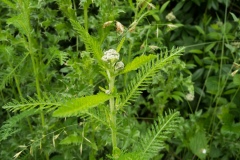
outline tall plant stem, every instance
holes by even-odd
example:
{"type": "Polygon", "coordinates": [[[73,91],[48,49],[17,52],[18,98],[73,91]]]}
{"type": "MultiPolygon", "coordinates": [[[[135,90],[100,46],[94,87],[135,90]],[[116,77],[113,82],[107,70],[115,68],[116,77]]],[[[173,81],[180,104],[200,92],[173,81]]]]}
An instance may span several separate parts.
{"type": "MultiPolygon", "coordinates": [[[[38,75],[38,67],[36,63],[35,56],[35,55],[33,51],[31,37],[29,34],[28,39],[28,46],[31,58],[33,69],[35,78],[35,82],[36,88],[38,99],[41,99],[41,92],[39,80],[38,75]]],[[[44,115],[42,109],[40,113],[42,125],[43,127],[45,124],[45,120],[44,115]]]]}
{"type": "MultiPolygon", "coordinates": [[[[117,132],[116,127],[117,129],[116,124],[116,116],[115,101],[114,97],[109,100],[110,110],[110,121],[111,131],[111,135],[113,151],[113,157],[116,158],[117,150],[118,150],[117,145],[117,132]]],[[[108,70],[107,72],[109,80],[109,87],[110,93],[114,93],[114,88],[115,76],[111,75],[110,71],[108,70]]]]}
{"type": "MultiPolygon", "coordinates": [[[[20,88],[20,84],[18,79],[16,75],[14,73],[14,78],[18,92],[21,98],[23,98],[23,96],[20,88]]],[[[30,121],[29,117],[27,117],[27,121],[31,132],[33,132],[32,125],[30,121]]]]}

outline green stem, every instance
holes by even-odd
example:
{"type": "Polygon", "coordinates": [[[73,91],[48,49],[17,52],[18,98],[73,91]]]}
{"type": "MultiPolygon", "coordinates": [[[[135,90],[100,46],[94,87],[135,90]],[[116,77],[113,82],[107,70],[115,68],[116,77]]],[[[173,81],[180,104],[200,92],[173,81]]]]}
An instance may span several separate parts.
{"type": "MultiPolygon", "coordinates": [[[[30,35],[28,37],[28,44],[29,52],[31,56],[31,59],[34,73],[35,79],[36,89],[38,97],[38,99],[41,99],[41,92],[39,80],[38,75],[38,67],[35,60],[34,53],[32,49],[32,43],[30,35]]],[[[45,124],[45,120],[44,115],[42,109],[40,113],[42,125],[43,127],[45,124]]]]}
{"type": "MultiPolygon", "coordinates": [[[[20,84],[16,75],[14,73],[14,77],[17,88],[19,94],[21,98],[23,98],[22,93],[20,88],[20,84]]],[[[32,124],[31,123],[29,117],[27,117],[27,122],[29,126],[31,132],[33,132],[32,124]]]]}
{"type": "Polygon", "coordinates": [[[84,5],[84,26],[87,31],[88,31],[88,9],[89,5],[87,1],[84,5]]]}
{"type": "MultiPolygon", "coordinates": [[[[115,100],[116,99],[112,98],[109,100],[110,110],[110,121],[111,131],[111,135],[113,151],[113,157],[116,158],[117,158],[117,150],[118,152],[117,143],[117,138],[116,121],[116,113],[115,104],[115,100]]],[[[110,71],[108,69],[107,72],[109,80],[109,87],[110,93],[114,93],[114,88],[115,76],[111,75],[110,71]]]]}

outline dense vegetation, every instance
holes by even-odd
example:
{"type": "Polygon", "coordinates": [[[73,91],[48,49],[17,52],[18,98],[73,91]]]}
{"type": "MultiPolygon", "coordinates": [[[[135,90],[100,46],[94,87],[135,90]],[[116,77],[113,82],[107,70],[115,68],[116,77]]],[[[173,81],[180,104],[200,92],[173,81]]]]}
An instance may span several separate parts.
{"type": "Polygon", "coordinates": [[[47,0],[43,1],[23,0],[0,0],[0,32],[0,133],[0,159],[6,160],[19,159],[28,160],[32,159],[36,160],[109,159],[135,160],[160,159],[218,159],[240,159],[240,75],[238,71],[240,67],[240,0],[218,0],[135,0],[47,0]]]}

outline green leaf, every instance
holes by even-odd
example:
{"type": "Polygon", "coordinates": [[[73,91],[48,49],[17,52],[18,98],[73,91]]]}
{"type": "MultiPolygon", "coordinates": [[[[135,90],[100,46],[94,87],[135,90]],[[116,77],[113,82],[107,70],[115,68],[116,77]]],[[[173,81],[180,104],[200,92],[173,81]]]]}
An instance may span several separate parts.
{"type": "Polygon", "coordinates": [[[151,55],[146,56],[148,55],[142,55],[138,57],[135,58],[132,62],[128,63],[124,69],[121,73],[121,74],[129,72],[133,70],[135,70],[142,66],[143,65],[157,57],[158,56],[154,55],[150,54],[151,55]]]}
{"type": "Polygon", "coordinates": [[[207,38],[211,40],[221,40],[222,38],[222,34],[221,33],[213,32],[209,32],[211,33],[207,34],[207,38]]]}
{"type": "Polygon", "coordinates": [[[232,14],[233,19],[235,22],[239,22],[239,20],[235,15],[234,13],[230,12],[231,16],[232,14]]]}
{"type": "Polygon", "coordinates": [[[237,48],[229,44],[225,44],[225,46],[232,52],[230,53],[234,53],[237,49],[237,48]]]}
{"type": "Polygon", "coordinates": [[[205,91],[211,94],[217,94],[218,90],[218,85],[219,81],[218,83],[218,77],[214,76],[215,77],[209,77],[206,82],[206,88],[207,90],[205,91]]]}
{"type": "Polygon", "coordinates": [[[124,44],[125,38],[126,37],[123,37],[117,47],[116,51],[119,52],[120,52],[121,49],[123,44],[124,44]]]}
{"type": "Polygon", "coordinates": [[[205,47],[204,51],[207,52],[209,52],[216,44],[216,42],[212,43],[205,47]]]}
{"type": "Polygon", "coordinates": [[[145,160],[141,152],[140,153],[138,152],[129,152],[127,153],[121,154],[119,158],[117,159],[120,160],[145,160]]]}
{"type": "Polygon", "coordinates": [[[204,52],[201,50],[197,49],[193,49],[188,52],[192,53],[201,54],[204,52]]]}
{"type": "Polygon", "coordinates": [[[198,56],[194,55],[193,56],[195,61],[201,66],[203,66],[203,64],[202,60],[200,60],[198,56]]]}
{"type": "Polygon", "coordinates": [[[100,44],[95,38],[91,36],[85,28],[80,24],[79,23],[78,21],[71,19],[70,20],[70,21],[73,27],[77,32],[81,38],[81,39],[84,43],[86,48],[86,51],[91,52],[92,52],[97,60],[100,60],[102,56],[103,55],[102,50],[100,46],[100,44]]]}
{"type": "Polygon", "coordinates": [[[170,2],[171,1],[168,1],[164,3],[161,7],[159,12],[162,13],[163,13],[163,12],[166,8],[170,2]]]}
{"type": "Polygon", "coordinates": [[[4,105],[3,108],[10,111],[14,112],[19,111],[31,110],[37,108],[41,108],[41,110],[46,109],[48,109],[47,113],[48,112],[52,110],[57,106],[61,106],[62,104],[57,96],[54,96],[50,94],[42,93],[43,95],[42,99],[39,99],[36,94],[35,97],[36,97],[35,99],[31,97],[23,98],[19,101],[13,99],[12,102],[10,102],[4,105]]]}
{"type": "Polygon", "coordinates": [[[8,0],[2,0],[2,2],[6,4],[10,7],[14,9],[16,9],[16,4],[15,4],[8,0]]]}
{"type": "Polygon", "coordinates": [[[235,85],[239,85],[240,87],[240,74],[236,74],[233,78],[233,82],[235,85]]]}
{"type": "Polygon", "coordinates": [[[110,99],[113,96],[108,95],[104,93],[98,93],[100,94],[88,96],[74,99],[67,101],[63,106],[58,108],[53,114],[54,117],[66,117],[75,116],[81,113],[82,112],[84,112],[91,108],[96,107],[96,106],[101,104],[110,99]]]}
{"type": "Polygon", "coordinates": [[[205,35],[205,33],[203,29],[199,26],[195,26],[195,27],[198,31],[200,33],[203,35],[205,35]]]}
{"type": "Polygon", "coordinates": [[[180,124],[180,119],[179,117],[180,113],[178,112],[171,112],[170,110],[170,113],[165,115],[165,116],[158,117],[158,121],[153,124],[149,129],[147,132],[146,136],[142,138],[141,143],[142,149],[142,153],[145,159],[150,159],[157,155],[161,149],[165,148],[164,143],[164,141],[171,137],[171,135],[175,132],[178,127],[179,122],[180,124]]]}
{"type": "Polygon", "coordinates": [[[207,154],[208,144],[207,146],[208,141],[207,139],[204,131],[199,131],[191,138],[190,139],[190,147],[191,151],[201,159],[205,159],[207,154]]]}
{"type": "Polygon", "coordinates": [[[174,7],[173,12],[177,12],[178,11],[182,8],[185,3],[185,1],[180,1],[182,2],[176,3],[178,4],[174,7]]]}
{"type": "Polygon", "coordinates": [[[200,68],[194,72],[192,76],[192,80],[194,81],[201,77],[204,72],[204,68],[200,68]]]}
{"type": "MultiPolygon", "coordinates": [[[[180,54],[184,49],[185,48],[181,48],[177,49],[172,49],[169,54],[167,50],[165,53],[161,53],[157,58],[147,63],[141,67],[138,73],[132,81],[130,81],[129,85],[125,88],[123,93],[120,98],[118,106],[119,108],[123,108],[122,107],[130,104],[130,101],[134,101],[141,93],[141,91],[145,89],[152,81],[153,77],[156,73],[162,69],[164,69],[165,66],[173,62],[175,58],[179,57],[182,54],[180,54]]],[[[135,65],[135,62],[133,66],[128,68],[134,68],[134,69],[139,67],[139,65],[135,65]]]]}
{"type": "Polygon", "coordinates": [[[28,116],[29,117],[33,115],[39,114],[39,111],[35,110],[28,110],[17,114],[14,116],[13,116],[7,120],[3,123],[0,129],[0,143],[3,140],[5,140],[10,136],[20,131],[22,129],[18,129],[18,127],[20,123],[20,121],[21,121],[25,120],[28,116]]]}
{"type": "Polygon", "coordinates": [[[78,144],[82,143],[83,139],[82,141],[82,137],[76,134],[72,134],[68,136],[61,141],[60,144],[78,144]]]}
{"type": "Polygon", "coordinates": [[[221,133],[226,134],[233,134],[240,135],[240,123],[235,123],[233,124],[229,124],[223,125],[221,129],[221,133]]]}

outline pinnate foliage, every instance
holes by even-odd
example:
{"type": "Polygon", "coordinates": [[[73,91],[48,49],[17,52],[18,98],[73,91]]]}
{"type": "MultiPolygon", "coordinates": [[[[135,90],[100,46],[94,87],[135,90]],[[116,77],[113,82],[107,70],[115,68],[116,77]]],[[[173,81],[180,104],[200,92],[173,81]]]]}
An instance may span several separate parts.
{"type": "Polygon", "coordinates": [[[165,148],[165,146],[164,142],[178,129],[178,125],[179,125],[181,121],[180,116],[179,118],[180,114],[179,112],[168,111],[170,112],[164,116],[159,116],[157,121],[155,121],[152,125],[147,131],[146,135],[141,136],[139,147],[133,152],[131,152],[121,155],[120,159],[126,158],[127,159],[136,159],[145,160],[153,158],[156,155],[163,149],[165,148]]]}
{"type": "Polygon", "coordinates": [[[151,127],[147,132],[147,134],[141,141],[141,145],[143,150],[143,154],[145,158],[146,159],[150,159],[156,155],[158,154],[159,150],[164,149],[164,141],[168,139],[177,129],[179,124],[180,124],[180,119],[179,117],[180,113],[178,112],[173,112],[169,111],[171,112],[167,115],[167,114],[163,117],[158,117],[158,122],[154,122],[154,123],[151,127]]]}
{"type": "Polygon", "coordinates": [[[175,58],[179,57],[182,54],[180,54],[184,49],[185,48],[182,48],[178,49],[172,49],[169,54],[167,50],[163,53],[161,53],[161,56],[157,56],[156,58],[145,64],[143,63],[142,59],[149,60],[149,57],[145,57],[141,59],[139,58],[131,63],[129,68],[128,66],[126,70],[135,70],[138,66],[142,66],[139,71],[135,77],[130,83],[128,87],[126,88],[121,96],[121,99],[118,104],[119,108],[121,108],[126,105],[130,105],[130,101],[134,101],[141,93],[141,91],[146,89],[146,85],[147,86],[152,82],[153,76],[167,65],[172,65],[173,62],[175,58]]]}
{"type": "Polygon", "coordinates": [[[86,111],[93,107],[100,105],[102,103],[103,103],[111,98],[112,97],[104,93],[98,93],[100,94],[88,96],[74,99],[72,99],[63,104],[63,106],[57,109],[53,114],[53,116],[58,117],[66,117],[75,116],[82,112],[86,111]]]}
{"type": "MultiPolygon", "coordinates": [[[[3,108],[13,112],[20,111],[30,110],[35,109],[43,109],[48,110],[48,112],[54,109],[55,107],[63,105],[62,104],[62,102],[54,96],[50,94],[43,94],[43,98],[41,99],[40,99],[29,97],[27,99],[23,98],[22,97],[20,101],[14,100],[4,105],[3,108]]],[[[36,95],[35,97],[37,97],[36,95]]]]}

